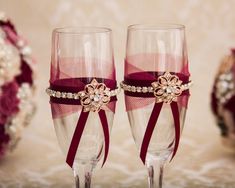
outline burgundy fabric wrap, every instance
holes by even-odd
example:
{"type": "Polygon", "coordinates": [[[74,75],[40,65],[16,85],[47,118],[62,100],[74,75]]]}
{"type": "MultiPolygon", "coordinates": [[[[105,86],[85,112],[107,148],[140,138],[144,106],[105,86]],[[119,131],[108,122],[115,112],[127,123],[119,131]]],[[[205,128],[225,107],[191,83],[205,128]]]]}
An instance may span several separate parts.
{"type": "MultiPolygon", "coordinates": [[[[155,127],[163,105],[163,102],[159,103],[155,103],[151,114],[149,119],[143,139],[140,151],[140,158],[145,165],[146,157],[150,141],[155,127]]],[[[158,77],[164,74],[164,72],[138,72],[130,74],[129,74],[124,77],[124,83],[128,85],[140,87],[150,87],[152,82],[156,81],[158,77]]],[[[180,121],[179,106],[178,102],[173,101],[170,105],[174,121],[175,132],[174,149],[172,155],[171,160],[173,159],[177,151],[179,145],[180,135],[180,121]]],[[[140,92],[133,92],[125,91],[125,95],[133,97],[153,98],[155,97],[153,93],[148,92],[144,93],[140,92]]],[[[169,72],[173,75],[174,75],[178,76],[181,81],[185,84],[189,82],[189,77],[190,76],[179,73],[169,72]]],[[[186,90],[182,92],[181,96],[185,95],[189,96],[189,90],[186,90]]]]}
{"type": "MultiPolygon", "coordinates": [[[[107,87],[111,89],[111,90],[116,89],[116,82],[117,81],[108,79],[100,78],[83,77],[81,78],[75,78],[61,79],[57,80],[50,84],[50,89],[62,92],[69,92],[74,93],[85,90],[84,89],[85,85],[89,84],[92,80],[92,79],[96,79],[99,83],[104,83],[107,87]]],[[[80,113],[74,133],[71,141],[67,155],[66,161],[69,166],[72,167],[81,138],[90,112],[83,112],[83,108],[81,112],[82,113],[80,113]]],[[[105,147],[103,163],[102,166],[104,165],[108,155],[109,147],[109,127],[107,119],[105,112],[105,110],[101,109],[98,113],[102,127],[103,130],[105,147]]],[[[51,97],[50,100],[51,103],[62,104],[77,105],[81,105],[80,100],[71,99],[65,98],[59,98],[51,97]]],[[[112,97],[111,96],[110,102],[116,101],[117,100],[116,96],[112,97]]]]}

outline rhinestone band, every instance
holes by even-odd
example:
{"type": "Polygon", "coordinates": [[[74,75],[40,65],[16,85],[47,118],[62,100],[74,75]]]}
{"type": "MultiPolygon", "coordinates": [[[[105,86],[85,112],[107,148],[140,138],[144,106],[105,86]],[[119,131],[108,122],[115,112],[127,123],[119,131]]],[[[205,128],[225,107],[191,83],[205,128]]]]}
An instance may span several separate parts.
{"type": "MultiPolygon", "coordinates": [[[[133,86],[125,84],[126,83],[122,82],[121,81],[120,86],[124,91],[132,92],[145,93],[152,93],[154,92],[154,88],[150,86],[148,87],[133,86]]],[[[182,91],[187,90],[192,86],[192,81],[190,81],[186,84],[181,85],[181,87],[182,91]]]]}
{"type": "MultiPolygon", "coordinates": [[[[46,92],[50,97],[61,98],[72,99],[79,100],[83,97],[85,96],[85,92],[84,91],[76,92],[78,93],[66,92],[62,92],[50,89],[51,88],[47,88],[46,91],[46,92]]],[[[118,89],[108,91],[106,94],[111,97],[111,96],[115,96],[119,94],[120,90],[120,88],[116,88],[118,89]]]]}

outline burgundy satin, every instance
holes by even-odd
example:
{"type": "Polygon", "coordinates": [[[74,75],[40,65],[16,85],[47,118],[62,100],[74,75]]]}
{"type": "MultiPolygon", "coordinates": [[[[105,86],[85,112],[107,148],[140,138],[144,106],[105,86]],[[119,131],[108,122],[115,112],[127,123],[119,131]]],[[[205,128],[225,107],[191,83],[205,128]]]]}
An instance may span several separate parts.
{"type": "Polygon", "coordinates": [[[89,115],[89,112],[84,112],[82,110],[78,120],[77,125],[74,132],[70,145],[67,155],[66,161],[68,165],[72,168],[73,164],[76,154],[78,148],[82,135],[83,131],[85,127],[85,125],[89,115]]]}
{"type": "MultiPolygon", "coordinates": [[[[152,135],[162,108],[163,104],[163,102],[161,103],[155,103],[151,114],[149,119],[143,139],[140,151],[140,157],[143,163],[145,164],[147,152],[152,135]]],[[[128,85],[144,87],[150,87],[152,82],[156,81],[158,77],[164,74],[163,72],[137,72],[127,75],[124,79],[124,83],[128,85]]],[[[171,159],[172,160],[177,152],[179,144],[180,136],[180,120],[179,107],[177,102],[173,102],[170,104],[173,117],[174,118],[175,134],[174,148],[171,159]]],[[[154,97],[153,93],[145,93],[133,92],[125,91],[125,95],[126,95],[134,97],[141,97],[145,98],[154,97]]],[[[171,72],[171,74],[178,76],[180,80],[182,80],[184,84],[189,82],[189,76],[184,75],[180,73],[175,73],[171,72]]],[[[181,96],[185,95],[189,96],[189,90],[187,90],[182,92],[181,96]]]]}
{"type": "Polygon", "coordinates": [[[140,152],[140,157],[143,163],[145,164],[145,161],[148,148],[152,135],[154,129],[157,122],[158,118],[160,114],[161,108],[162,110],[163,103],[155,103],[154,107],[147,125],[145,133],[143,139],[140,152]]]}
{"type": "MultiPolygon", "coordinates": [[[[71,141],[66,160],[67,164],[72,168],[73,164],[80,141],[89,115],[89,112],[83,112],[83,109],[82,109],[71,141]]],[[[70,78],[68,79],[64,79],[56,80],[55,82],[51,83],[50,84],[50,89],[62,92],[70,92],[75,93],[84,90],[85,85],[90,83],[94,78],[70,78]]],[[[102,127],[104,136],[105,147],[103,163],[102,166],[104,165],[107,159],[109,148],[109,127],[107,119],[105,112],[105,110],[101,110],[98,112],[102,127]]],[[[65,98],[59,98],[51,97],[50,100],[51,103],[63,104],[76,105],[81,105],[80,100],[69,99],[65,98]]],[[[99,83],[104,83],[107,87],[111,89],[111,90],[116,89],[116,81],[108,79],[99,78],[95,78],[99,83]]],[[[115,97],[111,97],[110,102],[114,101],[114,102],[118,99],[115,97]]]]}

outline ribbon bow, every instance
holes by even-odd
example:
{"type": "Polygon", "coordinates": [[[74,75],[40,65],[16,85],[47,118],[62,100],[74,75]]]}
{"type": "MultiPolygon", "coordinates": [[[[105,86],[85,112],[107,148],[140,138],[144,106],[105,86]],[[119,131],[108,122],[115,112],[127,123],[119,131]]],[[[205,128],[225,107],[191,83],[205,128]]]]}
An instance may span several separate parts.
{"type": "Polygon", "coordinates": [[[66,161],[69,166],[72,167],[81,138],[90,112],[98,113],[103,130],[105,146],[104,157],[102,166],[104,165],[108,155],[109,147],[109,127],[104,107],[110,102],[117,100],[116,96],[117,92],[116,85],[116,81],[107,79],[99,78],[76,78],[72,79],[64,79],[58,80],[50,84],[50,88],[46,90],[50,97],[50,102],[59,104],[82,105],[82,110],[79,116],[77,123],[70,145],[67,155],[66,161]],[[101,83],[98,81],[103,81],[101,83]],[[87,82],[91,80],[91,82],[87,82]],[[76,84],[73,83],[80,83],[76,84]]]}
{"type": "Polygon", "coordinates": [[[188,89],[191,82],[188,81],[189,77],[178,73],[174,73],[166,72],[164,74],[157,72],[136,72],[138,73],[133,73],[126,76],[121,86],[124,90],[126,95],[134,97],[144,97],[148,98],[151,97],[155,97],[155,103],[149,119],[143,139],[140,151],[140,157],[143,163],[145,164],[147,152],[151,138],[159,116],[164,103],[170,104],[173,117],[174,120],[175,134],[174,148],[171,160],[173,159],[177,151],[179,143],[180,137],[180,120],[179,109],[177,101],[177,97],[183,95],[189,95],[188,89]],[[150,79],[145,79],[147,74],[153,75],[157,75],[157,81],[150,79]]]}

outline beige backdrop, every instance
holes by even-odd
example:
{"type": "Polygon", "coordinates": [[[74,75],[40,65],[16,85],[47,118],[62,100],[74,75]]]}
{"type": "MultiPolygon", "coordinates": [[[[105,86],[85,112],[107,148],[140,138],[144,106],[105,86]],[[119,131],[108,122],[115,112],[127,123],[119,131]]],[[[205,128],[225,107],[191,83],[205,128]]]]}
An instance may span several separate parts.
{"type": "MultiPolygon", "coordinates": [[[[119,82],[123,77],[123,61],[125,49],[126,29],[129,24],[139,23],[172,22],[186,24],[190,64],[190,68],[195,84],[193,88],[180,149],[174,161],[167,167],[165,175],[165,188],[205,188],[209,187],[218,188],[235,188],[235,155],[225,151],[219,140],[219,132],[213,120],[209,106],[209,96],[213,80],[220,58],[227,53],[229,48],[235,45],[235,16],[234,12],[235,0],[224,1],[220,0],[139,0],[44,0],[37,1],[27,0],[0,0],[0,9],[6,12],[16,25],[18,30],[27,37],[33,49],[34,54],[38,62],[38,94],[36,98],[38,105],[37,114],[29,128],[24,132],[24,136],[19,146],[14,153],[0,162],[0,187],[27,187],[31,188],[38,187],[72,187],[73,181],[71,170],[65,163],[56,141],[47,97],[44,91],[48,84],[49,73],[51,32],[53,28],[64,26],[105,26],[112,27],[115,47],[115,57],[119,82]]],[[[93,178],[97,188],[106,187],[116,188],[121,187],[135,187],[142,188],[147,187],[147,173],[140,160],[130,132],[127,116],[123,111],[124,107],[123,95],[120,95],[112,136],[111,150],[107,164],[102,170],[97,170],[93,178]]]]}

